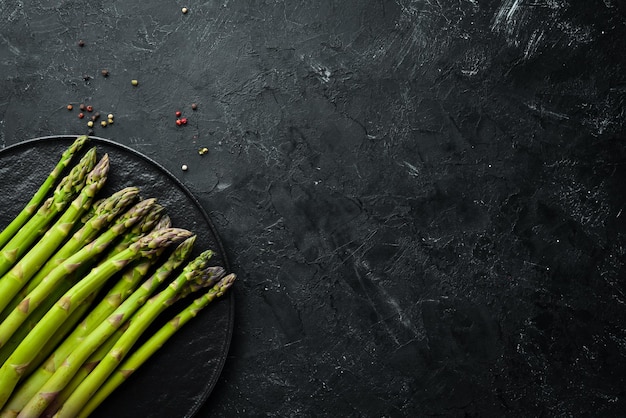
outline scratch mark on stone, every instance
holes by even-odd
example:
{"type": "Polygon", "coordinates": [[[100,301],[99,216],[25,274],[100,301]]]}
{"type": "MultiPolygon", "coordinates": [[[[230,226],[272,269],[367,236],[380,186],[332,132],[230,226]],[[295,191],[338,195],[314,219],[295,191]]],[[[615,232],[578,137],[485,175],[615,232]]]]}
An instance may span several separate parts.
{"type": "Polygon", "coordinates": [[[554,119],[561,120],[566,120],[570,119],[569,115],[545,109],[542,104],[530,103],[526,103],[526,106],[533,111],[538,113],[542,116],[546,116],[554,119]]]}
{"type": "Polygon", "coordinates": [[[1,33],[0,36],[0,40],[8,46],[9,51],[15,55],[19,56],[21,55],[21,51],[14,45],[4,36],[1,33]]]}
{"type": "Polygon", "coordinates": [[[523,58],[525,61],[535,54],[540,44],[540,43],[544,36],[544,30],[536,29],[531,35],[529,40],[525,48],[523,58]]]}
{"type": "Polygon", "coordinates": [[[419,174],[419,169],[415,166],[404,160],[403,165],[408,168],[408,174],[413,177],[418,177],[420,173],[419,174]]]}

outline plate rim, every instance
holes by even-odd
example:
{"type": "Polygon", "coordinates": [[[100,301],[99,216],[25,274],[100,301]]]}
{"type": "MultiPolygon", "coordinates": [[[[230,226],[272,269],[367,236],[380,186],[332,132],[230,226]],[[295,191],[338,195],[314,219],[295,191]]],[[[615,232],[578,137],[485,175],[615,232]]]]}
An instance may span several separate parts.
{"type": "MultiPolygon", "coordinates": [[[[151,157],[129,146],[104,137],[89,135],[80,135],[63,134],[59,135],[49,135],[36,137],[23,140],[0,149],[0,158],[4,154],[38,143],[48,141],[70,141],[83,136],[87,136],[90,142],[101,143],[128,153],[149,163],[165,175],[190,199],[191,203],[197,207],[215,239],[216,243],[221,254],[225,270],[231,273],[231,268],[225,248],[216,228],[203,205],[185,184],[169,170],[151,157]]],[[[229,292],[229,317],[226,341],[222,349],[223,353],[218,364],[214,375],[210,383],[201,394],[199,399],[190,410],[187,417],[193,417],[207,401],[217,384],[225,366],[232,341],[234,331],[235,313],[235,293],[232,288],[229,292]]]]}

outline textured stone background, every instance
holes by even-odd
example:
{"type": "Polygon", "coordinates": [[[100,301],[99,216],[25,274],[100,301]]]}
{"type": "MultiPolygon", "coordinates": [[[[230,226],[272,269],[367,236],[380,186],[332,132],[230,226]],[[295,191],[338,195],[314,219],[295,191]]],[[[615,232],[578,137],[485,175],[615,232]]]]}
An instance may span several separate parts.
{"type": "Polygon", "coordinates": [[[213,219],[240,280],[236,288],[236,324],[231,348],[222,377],[200,416],[575,416],[615,416],[625,409],[626,365],[626,220],[625,73],[626,6],[618,0],[484,0],[306,1],[106,2],[5,0],[0,7],[0,147],[41,135],[85,133],[84,122],[65,110],[66,103],[91,102],[103,113],[114,112],[116,124],[94,132],[145,153],[172,171],[194,192],[213,219]],[[175,127],[173,112],[180,107],[190,118],[186,128],[175,127]],[[196,153],[203,145],[211,150],[205,156],[196,153]],[[196,112],[189,111],[191,101],[200,104],[196,112]]]}

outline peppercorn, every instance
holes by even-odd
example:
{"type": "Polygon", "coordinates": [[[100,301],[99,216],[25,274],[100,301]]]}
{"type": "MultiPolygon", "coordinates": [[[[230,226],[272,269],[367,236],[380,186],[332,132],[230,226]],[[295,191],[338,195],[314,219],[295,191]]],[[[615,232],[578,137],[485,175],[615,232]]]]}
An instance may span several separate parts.
{"type": "Polygon", "coordinates": [[[185,164],[183,164],[181,168],[183,171],[187,171],[188,170],[188,166],[185,164]]]}
{"type": "Polygon", "coordinates": [[[78,45],[79,47],[83,47],[85,44],[84,39],[83,41],[82,39],[78,41],[78,45]]]}
{"type": "Polygon", "coordinates": [[[80,110],[84,111],[85,109],[86,111],[86,107],[85,104],[81,103],[79,106],[80,110]]]}
{"type": "Polygon", "coordinates": [[[73,108],[74,107],[70,104],[67,105],[67,110],[71,111],[73,108]]]}
{"type": "Polygon", "coordinates": [[[78,114],[78,118],[80,119],[84,118],[84,112],[83,114],[82,112],[78,114]]]}
{"type": "Polygon", "coordinates": [[[175,114],[176,117],[180,117],[182,114],[182,112],[180,111],[176,111],[175,114]]]}
{"type": "Polygon", "coordinates": [[[181,10],[183,14],[186,14],[188,12],[188,8],[187,7],[183,7],[181,10]]]}
{"type": "Polygon", "coordinates": [[[181,123],[181,124],[186,125],[188,121],[187,122],[187,118],[182,118],[180,119],[181,123]]]}
{"type": "Polygon", "coordinates": [[[179,126],[183,125],[182,124],[182,120],[181,119],[177,119],[176,121],[176,125],[179,126]]]}
{"type": "Polygon", "coordinates": [[[199,149],[198,153],[201,155],[203,155],[207,153],[209,152],[207,151],[209,151],[207,147],[202,147],[204,148],[199,149]]]}
{"type": "Polygon", "coordinates": [[[115,121],[111,118],[108,119],[108,124],[113,124],[114,122],[115,121]]]}
{"type": "Polygon", "coordinates": [[[115,116],[111,113],[109,114],[108,114],[107,118],[109,119],[113,119],[114,117],[115,116]]]}
{"type": "Polygon", "coordinates": [[[88,112],[92,112],[93,110],[93,106],[89,105],[86,107],[86,109],[88,112]]]}
{"type": "Polygon", "coordinates": [[[191,109],[195,111],[196,109],[197,111],[197,107],[198,107],[196,103],[192,103],[191,105],[191,109]]]}
{"type": "Polygon", "coordinates": [[[134,79],[132,81],[131,79],[131,83],[133,86],[137,86],[138,84],[138,80],[134,79]]]}
{"type": "Polygon", "coordinates": [[[102,68],[101,73],[103,77],[108,77],[109,75],[109,71],[107,69],[103,69],[102,68]]]}
{"type": "Polygon", "coordinates": [[[107,126],[107,122],[103,120],[101,123],[102,128],[103,127],[106,127],[107,126]]]}
{"type": "Polygon", "coordinates": [[[94,122],[90,120],[89,122],[88,120],[87,126],[90,128],[94,126],[94,122]]]}

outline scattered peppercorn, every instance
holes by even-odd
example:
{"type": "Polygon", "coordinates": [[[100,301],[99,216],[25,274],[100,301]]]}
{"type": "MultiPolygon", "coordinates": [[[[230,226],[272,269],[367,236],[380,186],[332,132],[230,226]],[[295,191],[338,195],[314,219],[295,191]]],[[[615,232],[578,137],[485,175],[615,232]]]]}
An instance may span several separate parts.
{"type": "Polygon", "coordinates": [[[181,10],[183,14],[186,14],[188,12],[188,8],[187,7],[183,7],[181,10]]]}
{"type": "Polygon", "coordinates": [[[137,86],[138,84],[138,80],[134,79],[132,81],[131,79],[131,83],[133,86],[137,86]]]}
{"type": "Polygon", "coordinates": [[[177,119],[176,121],[176,125],[179,126],[181,126],[183,124],[181,119],[177,119]]]}
{"type": "Polygon", "coordinates": [[[175,114],[176,117],[180,117],[182,114],[182,112],[180,111],[176,111],[175,114]]]}
{"type": "Polygon", "coordinates": [[[84,39],[83,41],[82,39],[78,41],[78,45],[79,47],[83,47],[85,44],[84,39]]]}
{"type": "Polygon", "coordinates": [[[71,111],[73,108],[74,107],[70,104],[67,105],[67,110],[71,111]]]}
{"type": "Polygon", "coordinates": [[[91,120],[96,121],[99,119],[100,115],[100,114],[101,113],[97,112],[95,113],[91,116],[91,120]]]}
{"type": "Polygon", "coordinates": [[[109,71],[107,69],[103,69],[102,68],[101,73],[103,77],[108,77],[109,75],[109,71]]]}
{"type": "Polygon", "coordinates": [[[84,112],[83,114],[82,112],[78,114],[78,118],[80,119],[84,118],[84,112]]]}
{"type": "Polygon", "coordinates": [[[187,171],[188,170],[188,166],[185,164],[183,164],[181,168],[183,171],[187,171]]]}
{"type": "Polygon", "coordinates": [[[202,147],[204,148],[199,149],[198,153],[201,155],[203,155],[207,153],[209,152],[207,151],[209,151],[207,147],[202,147]]]}
{"type": "Polygon", "coordinates": [[[196,103],[192,103],[191,105],[191,109],[195,111],[196,109],[197,111],[197,107],[198,107],[196,103]]]}
{"type": "Polygon", "coordinates": [[[89,105],[87,107],[86,105],[86,109],[88,112],[92,112],[93,110],[93,106],[89,105]]]}
{"type": "Polygon", "coordinates": [[[108,124],[112,124],[114,123],[114,119],[113,118],[109,118],[108,120],[108,124]]]}
{"type": "Polygon", "coordinates": [[[109,114],[108,114],[107,118],[109,119],[113,119],[114,117],[115,116],[111,113],[109,114]]]}
{"type": "Polygon", "coordinates": [[[186,125],[188,121],[187,122],[187,118],[182,118],[180,119],[181,123],[181,124],[186,125]]]}
{"type": "Polygon", "coordinates": [[[104,119],[101,123],[102,128],[103,127],[106,127],[107,125],[107,121],[104,121],[104,119]]]}
{"type": "Polygon", "coordinates": [[[79,106],[80,110],[84,111],[85,109],[86,111],[86,107],[85,104],[81,103],[79,106]]]}
{"type": "Polygon", "coordinates": [[[88,120],[87,126],[90,128],[94,126],[94,122],[90,120],[89,122],[88,120]]]}

